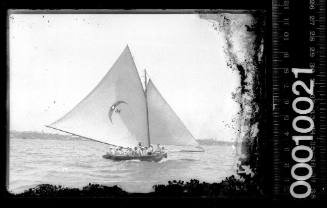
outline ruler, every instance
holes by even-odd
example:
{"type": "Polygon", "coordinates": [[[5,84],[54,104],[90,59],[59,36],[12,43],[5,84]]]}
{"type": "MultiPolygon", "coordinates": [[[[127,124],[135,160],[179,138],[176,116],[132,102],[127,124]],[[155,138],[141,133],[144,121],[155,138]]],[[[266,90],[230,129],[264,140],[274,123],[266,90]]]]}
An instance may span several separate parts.
{"type": "Polygon", "coordinates": [[[271,46],[272,64],[272,142],[273,164],[273,186],[272,194],[275,199],[283,199],[287,198],[304,199],[326,198],[327,186],[327,165],[326,110],[326,27],[326,6],[324,0],[272,0],[272,41],[271,46]]]}

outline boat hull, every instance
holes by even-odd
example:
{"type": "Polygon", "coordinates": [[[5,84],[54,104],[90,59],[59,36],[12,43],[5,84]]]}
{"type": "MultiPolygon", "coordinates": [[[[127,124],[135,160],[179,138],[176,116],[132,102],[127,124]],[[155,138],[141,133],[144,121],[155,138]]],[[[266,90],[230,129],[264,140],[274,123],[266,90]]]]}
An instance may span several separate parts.
{"type": "Polygon", "coordinates": [[[159,153],[151,155],[139,156],[132,156],[114,155],[106,153],[108,154],[104,155],[103,154],[103,158],[112,160],[117,161],[134,160],[146,161],[151,162],[158,162],[162,160],[163,158],[167,158],[167,153],[159,153]]]}

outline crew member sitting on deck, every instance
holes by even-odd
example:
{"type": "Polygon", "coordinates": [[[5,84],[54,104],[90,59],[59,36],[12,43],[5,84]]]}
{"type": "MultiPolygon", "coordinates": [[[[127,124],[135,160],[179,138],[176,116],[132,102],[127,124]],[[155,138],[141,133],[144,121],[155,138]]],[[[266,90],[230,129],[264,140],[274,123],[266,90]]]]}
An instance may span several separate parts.
{"type": "Polygon", "coordinates": [[[112,148],[110,147],[108,151],[108,154],[114,154],[114,152],[112,148]]]}
{"type": "Polygon", "coordinates": [[[137,156],[141,156],[142,155],[141,148],[138,146],[139,147],[135,147],[137,148],[136,152],[137,156]]]}
{"type": "Polygon", "coordinates": [[[143,147],[142,145],[141,150],[141,155],[144,156],[146,151],[146,147],[143,147]]]}
{"type": "Polygon", "coordinates": [[[133,157],[134,156],[138,156],[138,151],[137,153],[138,149],[139,148],[135,147],[134,148],[132,152],[133,157]]]}
{"type": "Polygon", "coordinates": [[[161,152],[161,149],[160,144],[157,144],[157,146],[155,152],[161,152]]]}
{"type": "Polygon", "coordinates": [[[122,149],[122,153],[124,156],[127,155],[127,149],[123,148],[122,149]]]}
{"type": "Polygon", "coordinates": [[[140,141],[138,144],[138,147],[142,147],[142,143],[140,141]]]}
{"type": "Polygon", "coordinates": [[[129,156],[133,156],[132,152],[133,154],[133,152],[132,148],[128,147],[127,150],[127,155],[129,156]]]}
{"type": "Polygon", "coordinates": [[[120,146],[116,148],[115,153],[117,155],[121,155],[122,154],[121,147],[120,146]]]}
{"type": "Polygon", "coordinates": [[[147,150],[147,155],[152,155],[153,151],[153,147],[154,146],[150,145],[147,150]]]}
{"type": "Polygon", "coordinates": [[[124,151],[123,147],[119,147],[119,153],[120,155],[124,155],[124,151]]]}

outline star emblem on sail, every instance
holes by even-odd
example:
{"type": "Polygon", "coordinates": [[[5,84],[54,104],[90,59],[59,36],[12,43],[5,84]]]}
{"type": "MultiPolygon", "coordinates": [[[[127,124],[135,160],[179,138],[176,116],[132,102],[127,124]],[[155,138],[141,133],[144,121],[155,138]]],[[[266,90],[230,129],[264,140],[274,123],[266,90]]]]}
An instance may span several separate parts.
{"type": "Polygon", "coordinates": [[[48,127],[97,141],[113,145],[127,147],[135,147],[140,141],[144,145],[154,144],[192,146],[198,146],[197,142],[181,120],[161,95],[158,90],[150,79],[146,85],[146,90],[144,91],[136,66],[131,53],[129,47],[127,46],[108,72],[94,89],[68,113],[48,127]]]}

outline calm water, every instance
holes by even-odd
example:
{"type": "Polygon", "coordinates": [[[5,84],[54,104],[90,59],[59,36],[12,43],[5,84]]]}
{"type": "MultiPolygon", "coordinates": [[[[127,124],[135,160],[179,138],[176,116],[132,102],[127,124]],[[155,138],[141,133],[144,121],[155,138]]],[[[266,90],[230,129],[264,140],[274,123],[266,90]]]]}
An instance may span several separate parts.
{"type": "Polygon", "coordinates": [[[181,149],[174,147],[168,147],[168,158],[165,159],[158,163],[152,162],[128,161],[116,162],[102,158],[108,147],[103,144],[83,139],[75,138],[70,139],[56,138],[49,139],[31,138],[26,137],[22,138],[12,137],[10,138],[9,179],[9,191],[15,193],[19,193],[36,185],[45,183],[80,188],[91,183],[96,183],[104,185],[118,185],[125,190],[131,192],[148,192],[153,191],[152,186],[155,184],[167,184],[168,180],[184,180],[197,179],[208,182],[217,182],[234,173],[235,162],[236,160],[234,151],[232,146],[204,145],[205,152],[190,153],[186,152],[177,152],[181,149]]]}

